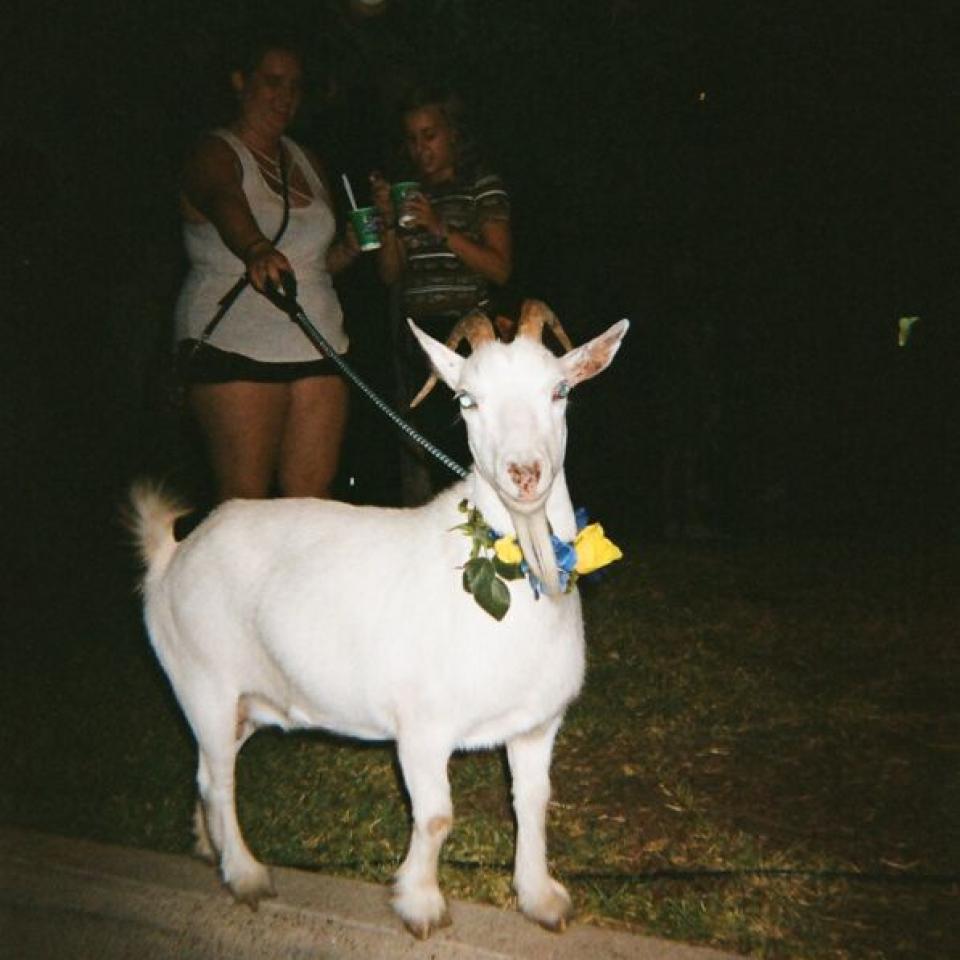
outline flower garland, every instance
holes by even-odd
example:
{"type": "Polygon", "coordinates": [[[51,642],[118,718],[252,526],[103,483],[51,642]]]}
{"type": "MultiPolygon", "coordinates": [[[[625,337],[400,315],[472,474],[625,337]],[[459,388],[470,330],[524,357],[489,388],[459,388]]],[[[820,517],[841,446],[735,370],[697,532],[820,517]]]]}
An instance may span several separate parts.
{"type": "MultiPolygon", "coordinates": [[[[541,585],[526,563],[515,535],[501,535],[487,524],[480,510],[470,506],[467,500],[461,500],[457,509],[466,516],[464,522],[453,528],[462,532],[471,540],[470,556],[463,568],[463,589],[472,595],[480,607],[499,621],[504,617],[512,600],[506,581],[528,577],[536,599],[542,593],[541,585]]],[[[587,524],[586,512],[581,508],[576,511],[577,534],[572,542],[564,542],[551,533],[551,540],[558,568],[560,587],[565,592],[571,592],[579,577],[589,574],[623,557],[620,549],[605,536],[599,523],[587,524]]]]}

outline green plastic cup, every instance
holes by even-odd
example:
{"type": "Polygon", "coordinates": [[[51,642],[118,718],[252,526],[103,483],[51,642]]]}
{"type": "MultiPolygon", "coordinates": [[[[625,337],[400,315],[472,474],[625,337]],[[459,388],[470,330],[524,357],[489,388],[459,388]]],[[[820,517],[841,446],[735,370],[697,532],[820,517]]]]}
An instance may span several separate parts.
{"type": "Polygon", "coordinates": [[[350,212],[350,218],[358,239],[361,250],[365,252],[378,249],[381,245],[379,215],[375,206],[356,208],[350,212]]]}
{"type": "Polygon", "coordinates": [[[391,186],[391,196],[397,215],[398,226],[405,229],[410,227],[414,216],[408,207],[408,198],[420,192],[420,183],[415,181],[400,181],[391,186]]]}

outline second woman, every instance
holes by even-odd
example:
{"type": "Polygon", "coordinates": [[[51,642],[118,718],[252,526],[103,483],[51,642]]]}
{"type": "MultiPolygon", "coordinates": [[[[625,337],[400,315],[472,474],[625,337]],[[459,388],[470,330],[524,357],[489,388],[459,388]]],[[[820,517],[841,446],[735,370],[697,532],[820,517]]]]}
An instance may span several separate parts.
{"type": "MultiPolygon", "coordinates": [[[[461,120],[462,112],[458,97],[443,89],[423,88],[414,91],[401,106],[406,159],[411,177],[419,183],[419,190],[404,201],[405,224],[401,229],[388,182],[376,173],[371,179],[372,194],[385,223],[379,258],[380,278],[396,290],[396,314],[401,320],[409,316],[431,336],[444,340],[458,319],[473,308],[486,308],[494,291],[507,283],[513,268],[509,198],[500,177],[480,167],[461,120]]],[[[401,400],[409,402],[429,373],[428,365],[403,321],[396,331],[401,400]]],[[[450,429],[455,417],[454,408],[435,393],[415,419],[435,440],[462,457],[466,447],[458,432],[450,429]]],[[[404,477],[405,501],[416,501],[453,478],[432,467],[429,485],[412,491],[408,476],[404,477]]]]}

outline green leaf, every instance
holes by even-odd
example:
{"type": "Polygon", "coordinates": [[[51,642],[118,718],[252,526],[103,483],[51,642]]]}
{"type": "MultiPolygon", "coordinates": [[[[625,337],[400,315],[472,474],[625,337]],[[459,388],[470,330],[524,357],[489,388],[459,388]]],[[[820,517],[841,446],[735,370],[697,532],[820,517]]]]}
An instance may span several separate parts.
{"type": "Polygon", "coordinates": [[[478,589],[483,589],[483,584],[493,580],[496,576],[492,561],[486,558],[477,557],[471,559],[464,565],[463,584],[466,591],[476,596],[478,589]]]}
{"type": "Polygon", "coordinates": [[[509,589],[503,581],[495,576],[491,579],[483,579],[479,581],[474,591],[474,597],[483,610],[499,621],[503,619],[510,606],[510,596],[509,589]]]}
{"type": "Polygon", "coordinates": [[[522,572],[520,564],[510,564],[506,563],[495,556],[493,560],[495,570],[498,575],[506,580],[514,580],[521,579],[524,575],[522,572]]]}
{"type": "Polygon", "coordinates": [[[463,586],[466,592],[471,593],[481,608],[499,621],[503,618],[510,606],[510,593],[506,583],[497,576],[492,560],[478,557],[468,561],[463,567],[463,586]]]}
{"type": "Polygon", "coordinates": [[[491,597],[495,606],[495,610],[488,610],[498,621],[502,619],[510,607],[511,599],[510,591],[506,583],[502,580],[495,577],[491,584],[491,597]]]}

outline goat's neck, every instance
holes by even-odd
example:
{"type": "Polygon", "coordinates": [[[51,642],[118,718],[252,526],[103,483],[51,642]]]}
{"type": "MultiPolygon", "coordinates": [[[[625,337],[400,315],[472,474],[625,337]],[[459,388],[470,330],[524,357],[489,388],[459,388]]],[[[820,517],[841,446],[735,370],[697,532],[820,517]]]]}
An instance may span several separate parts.
{"type": "MultiPolygon", "coordinates": [[[[474,468],[471,472],[468,482],[468,497],[471,503],[481,511],[488,525],[499,532],[507,534],[516,532],[510,513],[492,485],[474,468]]],[[[545,505],[546,516],[553,533],[562,540],[571,542],[576,534],[576,526],[573,507],[562,469],[556,476],[545,505]]]]}

